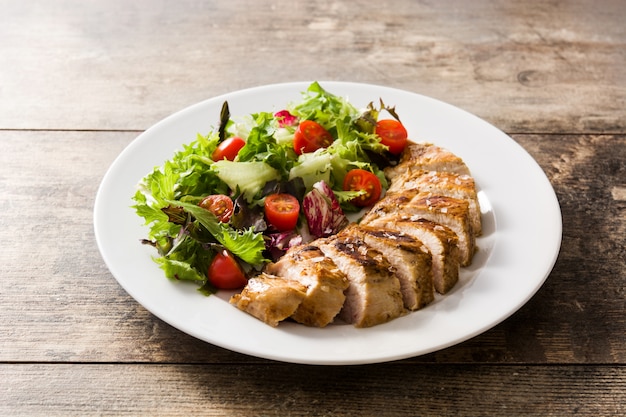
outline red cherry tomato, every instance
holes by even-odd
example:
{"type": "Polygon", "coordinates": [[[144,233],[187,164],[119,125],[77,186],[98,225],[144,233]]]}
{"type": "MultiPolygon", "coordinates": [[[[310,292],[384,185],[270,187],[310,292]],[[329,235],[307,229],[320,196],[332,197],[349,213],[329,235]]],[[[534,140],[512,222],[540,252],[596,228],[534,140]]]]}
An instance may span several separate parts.
{"type": "Polygon", "coordinates": [[[210,211],[217,217],[219,221],[225,223],[229,221],[233,213],[234,207],[233,201],[229,197],[225,195],[218,194],[216,195],[210,195],[204,198],[198,205],[210,211]]]}
{"type": "Polygon", "coordinates": [[[294,229],[297,223],[300,207],[298,200],[293,196],[289,194],[273,194],[266,197],[264,205],[266,220],[279,231],[288,231],[294,229]]]}
{"type": "Polygon", "coordinates": [[[350,201],[358,207],[365,207],[374,204],[380,197],[382,190],[381,182],[376,175],[368,171],[361,169],[353,169],[347,173],[344,179],[343,186],[344,191],[358,191],[363,190],[366,192],[350,201]]]}
{"type": "Polygon", "coordinates": [[[406,146],[408,139],[408,134],[405,128],[399,121],[392,119],[385,119],[377,122],[375,132],[381,139],[381,144],[388,146],[390,153],[397,155],[401,153],[406,146]]]}
{"type": "Polygon", "coordinates": [[[225,140],[221,143],[218,146],[215,150],[212,155],[212,159],[215,161],[226,159],[230,161],[233,161],[241,149],[246,145],[245,141],[240,137],[236,136],[225,140]]]}
{"type": "Polygon", "coordinates": [[[229,251],[223,249],[215,255],[208,269],[208,278],[210,283],[219,289],[231,290],[240,288],[245,286],[247,282],[247,279],[243,271],[234,257],[229,251]]]}
{"type": "Polygon", "coordinates": [[[304,120],[299,125],[294,134],[294,149],[296,154],[300,155],[303,153],[313,152],[319,149],[328,147],[334,140],[331,134],[322,126],[316,122],[311,120],[304,120]]]}

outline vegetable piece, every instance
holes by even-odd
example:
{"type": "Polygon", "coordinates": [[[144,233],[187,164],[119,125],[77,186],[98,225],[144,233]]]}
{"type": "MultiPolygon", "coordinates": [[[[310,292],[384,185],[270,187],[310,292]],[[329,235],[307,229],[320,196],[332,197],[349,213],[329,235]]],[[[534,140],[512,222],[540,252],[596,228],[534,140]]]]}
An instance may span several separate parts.
{"type": "Polygon", "coordinates": [[[225,223],[229,221],[233,213],[234,207],[233,201],[227,196],[222,194],[215,195],[211,195],[206,197],[197,205],[208,210],[216,216],[219,221],[225,223]]]}
{"type": "Polygon", "coordinates": [[[232,254],[228,251],[224,249],[216,254],[208,269],[208,278],[211,284],[220,289],[231,290],[241,288],[245,286],[247,282],[247,279],[242,269],[232,254]]]}
{"type": "Polygon", "coordinates": [[[218,130],[219,140],[224,141],[226,137],[226,131],[230,122],[230,113],[228,103],[227,101],[224,101],[220,113],[220,124],[218,130]]]}
{"type": "Polygon", "coordinates": [[[380,197],[382,190],[381,182],[376,175],[368,171],[361,169],[353,169],[346,174],[343,184],[343,189],[346,191],[363,191],[363,194],[351,200],[351,203],[359,207],[365,207],[374,204],[380,197]]]}
{"type": "Polygon", "coordinates": [[[220,223],[212,213],[198,206],[180,201],[169,201],[170,204],[184,208],[190,214],[203,226],[207,229],[212,236],[221,244],[231,252],[245,262],[251,265],[256,266],[260,265],[266,261],[263,254],[265,247],[265,242],[262,233],[255,233],[250,228],[243,231],[238,231],[224,223],[220,223]]]}
{"type": "Polygon", "coordinates": [[[384,119],[377,122],[375,132],[381,139],[381,143],[387,146],[392,154],[397,155],[401,153],[406,146],[408,139],[408,133],[402,124],[398,120],[388,119],[384,119]]]}
{"type": "Polygon", "coordinates": [[[303,209],[307,222],[310,234],[315,237],[326,237],[337,233],[348,224],[348,220],[340,206],[340,204],[331,188],[323,181],[319,181],[313,185],[313,190],[306,194],[303,200],[303,209]]]}
{"type": "Polygon", "coordinates": [[[284,193],[280,193],[267,196],[264,203],[266,220],[276,229],[279,231],[286,231],[294,229],[297,223],[300,207],[298,200],[292,195],[284,193]]]}
{"type": "Polygon", "coordinates": [[[343,98],[332,94],[322,88],[318,82],[313,82],[303,94],[303,100],[299,103],[289,107],[290,113],[298,117],[302,120],[315,120],[331,132],[334,127],[340,121],[347,123],[357,116],[359,112],[350,102],[343,98]]]}
{"type": "Polygon", "coordinates": [[[288,172],[297,157],[293,148],[293,143],[292,139],[279,143],[274,136],[277,131],[275,124],[276,122],[272,113],[262,112],[257,114],[251,115],[251,120],[253,125],[248,132],[246,138],[246,146],[239,151],[237,162],[263,162],[276,170],[280,175],[288,172]]]}
{"type": "Polygon", "coordinates": [[[296,125],[298,118],[290,113],[288,110],[281,110],[283,111],[276,112],[274,115],[278,122],[279,127],[292,126],[296,125]]]}
{"type": "Polygon", "coordinates": [[[302,244],[304,240],[302,235],[294,230],[289,231],[272,233],[266,235],[266,247],[271,259],[275,262],[281,258],[289,248],[302,244]]]}
{"type": "Polygon", "coordinates": [[[261,191],[266,183],[272,180],[277,180],[281,178],[280,172],[264,162],[258,161],[237,162],[223,160],[213,163],[213,169],[217,172],[217,176],[233,190],[238,190],[248,202],[252,202],[256,194],[261,191]]]}
{"type": "Polygon", "coordinates": [[[321,148],[326,148],[332,144],[334,140],[332,136],[323,126],[316,122],[311,120],[303,120],[294,133],[294,149],[296,154],[300,155],[304,153],[313,152],[321,148]]]}
{"type": "Polygon", "coordinates": [[[296,164],[291,169],[289,173],[289,179],[301,178],[306,189],[310,190],[315,183],[321,180],[329,181],[332,169],[332,163],[333,155],[325,150],[320,150],[315,152],[307,153],[300,155],[296,164]]]}
{"type": "Polygon", "coordinates": [[[212,155],[212,160],[217,161],[224,160],[233,161],[236,157],[241,149],[245,146],[245,141],[241,137],[235,136],[220,143],[215,150],[212,155]]]}

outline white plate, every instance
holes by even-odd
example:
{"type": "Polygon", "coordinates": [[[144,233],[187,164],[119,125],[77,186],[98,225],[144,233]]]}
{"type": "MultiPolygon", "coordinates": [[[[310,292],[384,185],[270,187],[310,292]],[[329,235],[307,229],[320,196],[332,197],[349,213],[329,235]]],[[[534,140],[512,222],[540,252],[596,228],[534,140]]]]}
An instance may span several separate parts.
{"type": "Polygon", "coordinates": [[[153,261],[154,249],[138,242],[147,235],[147,229],[131,207],[137,184],[143,176],[172,156],[175,151],[195,139],[197,133],[205,134],[218,124],[220,109],[224,100],[228,100],[231,114],[237,116],[256,112],[282,110],[288,102],[299,100],[309,82],[272,85],[243,90],[204,101],[171,115],[144,132],[119,155],[104,177],[96,197],[94,212],[95,235],[103,258],[113,275],[124,289],[150,312],[181,331],[218,346],[253,356],[295,363],[320,364],[357,364],[383,362],[425,354],[462,342],[495,326],[520,308],[541,286],[553,267],[560,247],[562,223],[559,205],[552,187],[542,170],[527,152],[508,136],[488,123],[458,108],[418,94],[379,86],[340,82],[319,82],[328,92],[348,98],[357,108],[382,98],[386,104],[395,106],[413,140],[433,142],[448,149],[464,159],[476,180],[483,212],[484,234],[476,241],[480,249],[471,267],[462,269],[460,282],[448,295],[440,296],[429,306],[383,325],[362,329],[337,324],[321,329],[285,322],[273,328],[238,310],[227,302],[230,292],[204,298],[193,286],[168,280],[153,261]]]}

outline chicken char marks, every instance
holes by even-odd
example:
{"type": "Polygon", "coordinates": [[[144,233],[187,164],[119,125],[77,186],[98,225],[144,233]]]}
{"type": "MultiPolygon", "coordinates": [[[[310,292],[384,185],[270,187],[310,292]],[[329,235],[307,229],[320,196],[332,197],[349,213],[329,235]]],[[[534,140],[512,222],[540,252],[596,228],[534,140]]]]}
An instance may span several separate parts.
{"type": "Polygon", "coordinates": [[[319,247],[339,268],[349,278],[350,284],[346,292],[346,301],[339,315],[342,320],[357,327],[369,327],[386,322],[405,314],[399,281],[395,275],[395,270],[382,253],[367,245],[360,235],[342,232],[335,236],[319,240],[319,247]]]}
{"type": "Polygon", "coordinates": [[[308,326],[324,327],[338,319],[358,327],[368,327],[383,323],[424,307],[435,299],[435,293],[446,294],[458,283],[460,267],[470,265],[476,249],[476,237],[482,234],[480,210],[474,180],[464,162],[449,151],[428,143],[409,143],[397,166],[384,170],[390,184],[386,195],[369,210],[358,224],[352,223],[336,235],[291,248],[277,262],[268,264],[260,276],[250,279],[248,286],[230,299],[232,304],[275,327],[281,320],[289,319],[308,326]]]}
{"type": "Polygon", "coordinates": [[[350,282],[330,258],[326,257],[319,247],[313,244],[294,247],[275,263],[266,266],[266,272],[277,275],[304,285],[307,289],[306,294],[302,302],[290,318],[302,324],[318,327],[324,327],[333,321],[344,305],[345,297],[344,291],[348,288],[350,282]]]}

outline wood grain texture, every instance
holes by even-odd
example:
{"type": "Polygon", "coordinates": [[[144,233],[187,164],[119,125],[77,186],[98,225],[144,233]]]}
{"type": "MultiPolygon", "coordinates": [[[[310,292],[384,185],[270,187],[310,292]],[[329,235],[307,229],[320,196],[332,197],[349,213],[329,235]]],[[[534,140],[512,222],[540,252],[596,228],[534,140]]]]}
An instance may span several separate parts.
{"type": "Polygon", "coordinates": [[[109,416],[132,415],[169,416],[357,416],[395,417],[401,415],[471,416],[484,415],[529,416],[617,416],[626,414],[626,372],[623,367],[555,366],[551,367],[499,366],[477,366],[383,365],[352,367],[322,367],[279,365],[257,366],[230,366],[226,373],[223,366],[151,365],[0,365],[0,389],[3,399],[0,403],[0,414],[15,416],[109,416]]]}
{"type": "Polygon", "coordinates": [[[626,129],[626,35],[623,18],[626,14],[626,3],[620,0],[602,1],[602,6],[583,0],[560,2],[499,0],[423,2],[401,0],[385,5],[364,0],[307,2],[164,0],[86,2],[78,0],[28,1],[0,0],[0,129],[52,129],[143,130],[169,114],[204,99],[243,88],[272,83],[309,80],[344,80],[385,85],[425,94],[464,108],[509,132],[581,132],[623,133],[626,129]]]}
{"type": "MultiPolygon", "coordinates": [[[[209,345],[184,334],[155,318],[125,293],[108,271],[97,250],[92,225],[92,208],[99,181],[118,154],[139,133],[135,132],[40,132],[0,131],[0,141],[3,151],[0,161],[0,210],[0,241],[13,243],[0,252],[0,275],[11,278],[0,281],[0,361],[218,363],[223,362],[264,362],[209,345]]],[[[561,253],[548,280],[527,305],[499,326],[461,345],[405,362],[478,363],[626,363],[626,326],[625,305],[626,261],[624,239],[626,228],[626,200],[614,197],[614,190],[626,187],[626,136],[612,135],[565,136],[561,135],[515,135],[515,139],[534,156],[552,182],[561,204],[564,228],[561,253]]]]}

